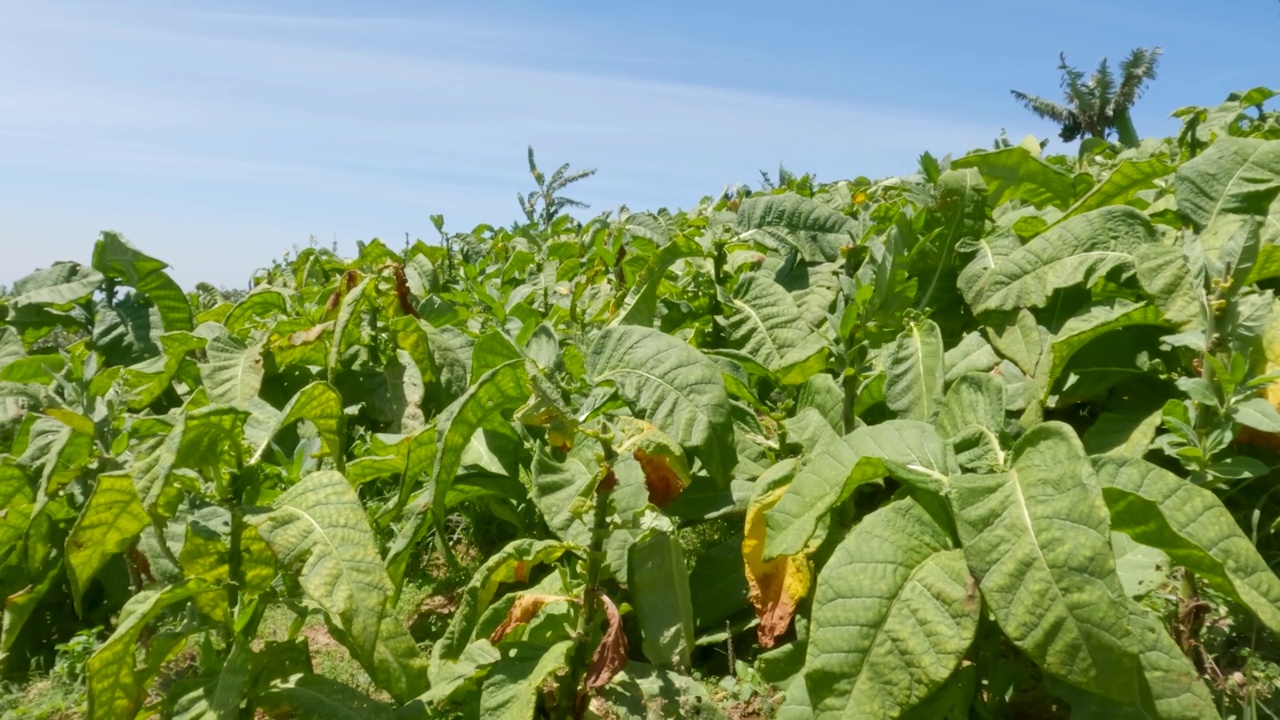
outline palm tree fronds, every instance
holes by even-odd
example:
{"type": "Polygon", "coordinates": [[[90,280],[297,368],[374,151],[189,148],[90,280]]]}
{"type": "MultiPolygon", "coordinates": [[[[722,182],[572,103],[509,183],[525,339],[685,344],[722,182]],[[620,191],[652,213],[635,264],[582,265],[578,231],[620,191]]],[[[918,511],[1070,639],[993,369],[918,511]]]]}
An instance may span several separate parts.
{"type": "Polygon", "coordinates": [[[1159,60],[1163,49],[1158,46],[1152,49],[1135,48],[1121,65],[1121,83],[1115,94],[1114,105],[1120,109],[1127,109],[1133,105],[1140,96],[1146,84],[1156,79],[1159,60]]]}
{"type": "Polygon", "coordinates": [[[1010,91],[1013,96],[1028,110],[1039,117],[1060,124],[1066,123],[1076,115],[1075,110],[1038,96],[1030,95],[1017,91],[1010,91]]]}

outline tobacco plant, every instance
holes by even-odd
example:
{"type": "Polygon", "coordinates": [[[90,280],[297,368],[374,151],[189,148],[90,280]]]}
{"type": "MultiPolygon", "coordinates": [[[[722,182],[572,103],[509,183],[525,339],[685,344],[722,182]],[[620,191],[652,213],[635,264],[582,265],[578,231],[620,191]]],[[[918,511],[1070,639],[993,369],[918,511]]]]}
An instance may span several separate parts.
{"type": "Polygon", "coordinates": [[[1204,595],[1220,596],[1254,637],[1280,631],[1280,580],[1271,569],[1280,509],[1269,485],[1279,446],[1280,124],[1258,88],[1211,109],[1186,108],[1182,134],[1125,148],[1092,142],[1074,156],[1045,156],[1035,140],[939,159],[926,153],[909,176],[824,183],[783,171],[760,190],[735,185],[683,212],[611,212],[580,223],[552,191],[586,175],[534,175],[540,189],[523,204],[529,223],[452,233],[434,216],[440,244],[363,242],[354,260],[312,245],[256,273],[248,294],[180,290],[160,262],[109,231],[98,239],[88,265],[64,261],[19,280],[0,303],[0,597],[4,597],[0,663],[14,677],[51,658],[53,647],[86,628],[107,624],[110,634],[85,664],[89,717],[715,717],[727,712],[804,717],[1217,717],[1239,709],[1224,679],[1236,671],[1204,641],[1204,595]],[[407,581],[470,570],[440,634],[416,641],[395,610],[407,581]],[[305,622],[318,617],[378,688],[371,696],[315,671],[305,622]],[[491,527],[503,544],[469,566],[451,529],[458,520],[491,527]],[[284,611],[295,619],[283,640],[263,630],[264,617],[284,611]],[[191,670],[175,679],[165,670],[181,655],[191,670]]]}

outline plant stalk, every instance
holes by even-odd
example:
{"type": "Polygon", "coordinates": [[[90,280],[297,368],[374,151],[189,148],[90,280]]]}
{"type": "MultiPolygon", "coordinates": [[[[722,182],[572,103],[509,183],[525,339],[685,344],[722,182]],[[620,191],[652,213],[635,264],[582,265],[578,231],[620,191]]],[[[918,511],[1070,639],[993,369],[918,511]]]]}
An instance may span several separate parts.
{"type": "Polygon", "coordinates": [[[597,623],[598,596],[601,592],[599,581],[605,555],[604,543],[609,533],[608,518],[608,503],[616,483],[611,466],[616,454],[609,439],[599,438],[604,456],[601,479],[597,487],[591,538],[587,556],[587,576],[582,595],[583,610],[579,617],[575,633],[575,645],[571,651],[566,682],[561,688],[558,717],[581,719],[585,711],[583,680],[591,654],[589,643],[590,633],[597,623]]]}
{"type": "Polygon", "coordinates": [[[1119,143],[1128,148],[1132,148],[1136,147],[1141,143],[1128,108],[1117,111],[1113,119],[1119,143]]]}

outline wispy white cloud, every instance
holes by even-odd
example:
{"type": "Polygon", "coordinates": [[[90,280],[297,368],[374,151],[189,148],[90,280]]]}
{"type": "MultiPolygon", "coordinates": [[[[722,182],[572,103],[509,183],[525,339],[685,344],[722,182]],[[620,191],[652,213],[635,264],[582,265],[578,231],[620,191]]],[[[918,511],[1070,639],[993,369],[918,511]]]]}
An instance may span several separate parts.
{"type": "Polygon", "coordinates": [[[536,67],[520,63],[518,42],[535,29],[508,29],[487,19],[334,19],[70,6],[46,1],[7,9],[0,47],[0,193],[9,199],[0,215],[0,245],[10,262],[0,268],[0,283],[67,254],[86,257],[92,228],[113,227],[178,266],[183,283],[206,277],[231,284],[306,234],[400,238],[405,230],[429,236],[426,214],[443,211],[455,227],[515,219],[514,193],[528,184],[522,151],[531,143],[547,164],[564,160],[602,170],[576,193],[599,209],[625,202],[632,207],[688,204],[732,181],[750,181],[777,162],[830,177],[903,171],[921,149],[962,150],[988,142],[996,128],[979,117],[928,116],[841,99],[802,98],[597,73],[589,58],[569,52],[536,67]]]}

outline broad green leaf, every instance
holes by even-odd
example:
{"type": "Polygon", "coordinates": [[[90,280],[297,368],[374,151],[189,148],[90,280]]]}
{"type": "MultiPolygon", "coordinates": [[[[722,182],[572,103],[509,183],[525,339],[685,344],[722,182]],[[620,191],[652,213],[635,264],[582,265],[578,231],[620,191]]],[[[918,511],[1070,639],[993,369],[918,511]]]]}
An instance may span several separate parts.
{"type": "Polygon", "coordinates": [[[840,279],[843,264],[832,262],[830,263],[796,263],[780,268],[774,278],[776,282],[789,292],[800,311],[802,317],[811,327],[820,328],[826,324],[836,297],[841,294],[840,279]]]}
{"type": "Polygon", "coordinates": [[[43,385],[49,385],[54,379],[56,375],[63,371],[66,361],[59,355],[51,355],[43,354],[17,358],[0,368],[0,381],[18,383],[37,383],[43,385]]]}
{"type": "Polygon", "coordinates": [[[103,284],[104,278],[100,273],[89,267],[72,262],[56,262],[47,268],[37,271],[14,282],[8,304],[15,309],[33,305],[65,305],[86,299],[103,284]]]}
{"type": "Polygon", "coordinates": [[[35,497],[32,486],[25,473],[18,467],[7,464],[0,464],[0,565],[4,564],[2,559],[25,533],[30,519],[35,497]]]}
{"type": "Polygon", "coordinates": [[[481,336],[477,339],[471,353],[471,368],[470,377],[479,378],[489,371],[510,361],[522,359],[524,355],[516,344],[501,331],[494,331],[481,336]]]}
{"type": "Polygon", "coordinates": [[[169,264],[142,253],[116,232],[104,231],[94,246],[92,261],[93,268],[104,274],[118,279],[135,288],[141,280],[152,273],[165,270],[169,264]]]}
{"type": "Polygon", "coordinates": [[[1125,160],[1066,211],[1054,224],[1060,223],[1074,216],[1083,214],[1105,206],[1126,204],[1140,191],[1152,186],[1156,180],[1173,172],[1173,168],[1160,158],[1150,158],[1145,160],[1125,160]]]}
{"type": "Polygon", "coordinates": [[[463,693],[476,690],[487,670],[503,656],[485,637],[473,642],[465,648],[457,659],[447,660],[442,658],[437,660],[435,650],[429,670],[430,690],[404,706],[397,713],[397,718],[404,720],[423,718],[434,718],[438,716],[438,706],[458,699],[463,693]]]}
{"type": "Polygon", "coordinates": [[[132,718],[141,706],[145,695],[144,684],[150,679],[147,673],[139,671],[135,659],[140,636],[149,622],[169,607],[215,589],[202,581],[190,580],[160,588],[144,590],[130,598],[122,610],[114,632],[86,662],[89,720],[118,720],[122,718],[132,718]]]}
{"type": "Polygon", "coordinates": [[[342,352],[346,346],[347,336],[352,334],[352,324],[356,319],[363,302],[365,293],[372,279],[366,278],[350,289],[343,295],[338,311],[331,340],[327,362],[327,367],[331,377],[337,371],[342,352]]]}
{"type": "Polygon", "coordinates": [[[34,613],[51,588],[63,580],[62,561],[57,561],[48,568],[44,577],[5,598],[3,610],[3,623],[0,627],[0,657],[6,658],[12,650],[26,623],[34,613]]]}
{"type": "Polygon", "coordinates": [[[749,595],[748,581],[744,572],[742,547],[745,536],[741,533],[731,533],[725,540],[698,555],[689,575],[697,581],[690,584],[691,600],[696,631],[700,633],[723,630],[725,620],[738,613],[748,603],[749,595]]]}
{"type": "Polygon", "coordinates": [[[937,185],[937,209],[942,225],[930,239],[930,244],[935,246],[934,270],[919,301],[923,303],[934,297],[938,284],[951,269],[953,262],[953,255],[959,242],[982,236],[987,216],[986,199],[986,186],[979,172],[972,169],[962,170],[948,170],[939,177],[937,185]]]}
{"type": "Polygon", "coordinates": [[[366,393],[364,406],[370,417],[393,433],[412,433],[421,430],[426,425],[426,418],[422,407],[425,394],[425,385],[417,364],[408,352],[396,349],[384,360],[379,373],[370,380],[373,385],[366,393]]]}
{"type": "Polygon", "coordinates": [[[742,239],[755,239],[771,247],[786,245],[795,249],[806,262],[835,261],[838,256],[838,249],[850,240],[851,218],[815,200],[793,193],[775,195],[758,195],[744,200],[738,209],[736,220],[737,228],[742,239]]]}
{"type": "Polygon", "coordinates": [[[813,606],[804,679],[816,717],[849,718],[861,717],[894,718],[922,701],[952,674],[974,639],[982,603],[968,573],[963,552],[952,547],[949,537],[920,505],[909,499],[889,504],[864,518],[842,541],[819,575],[813,606]]]}
{"type": "Polygon", "coordinates": [[[1128,206],[1110,206],[1074,217],[1039,235],[1007,256],[998,259],[977,284],[966,292],[966,298],[975,313],[1044,307],[1054,291],[1080,284],[1090,284],[1117,268],[1134,269],[1134,255],[1138,249],[1156,241],[1155,231],[1144,214],[1128,206]]]}
{"type": "Polygon", "coordinates": [[[1205,304],[1202,274],[1198,276],[1193,273],[1186,254],[1182,248],[1161,243],[1155,243],[1139,248],[1135,256],[1138,282],[1169,322],[1182,329],[1200,327],[1204,324],[1205,304]]]}
{"type": "Polygon", "coordinates": [[[763,272],[751,272],[740,278],[730,302],[736,314],[727,322],[727,336],[731,346],[746,353],[777,375],[784,384],[796,385],[825,368],[826,345],[805,321],[790,294],[763,272]]]}
{"type": "Polygon", "coordinates": [[[1280,141],[1245,138],[1223,137],[1216,141],[1205,151],[1179,167],[1175,182],[1175,192],[1179,210],[1186,214],[1200,228],[1206,227],[1221,214],[1235,214],[1265,216],[1280,191],[1280,141]]]}
{"type": "Polygon", "coordinates": [[[667,271],[674,263],[683,258],[704,256],[705,250],[695,241],[682,236],[675,238],[650,259],[649,263],[628,294],[612,324],[627,325],[637,325],[652,327],[657,308],[659,292],[667,271]]]}
{"type": "Polygon", "coordinates": [[[729,413],[730,404],[721,373],[715,363],[685,342],[656,330],[638,326],[613,326],[601,331],[587,353],[586,364],[589,382],[594,386],[609,382],[649,422],[687,447],[694,447],[711,477],[722,484],[726,484],[737,461],[733,427],[729,413]]]}
{"type": "Polygon", "coordinates": [[[14,328],[6,325],[0,325],[0,368],[27,355],[26,348],[20,335],[14,328]]]}
{"type": "Polygon", "coordinates": [[[775,506],[766,513],[768,531],[763,558],[769,560],[781,555],[797,555],[817,528],[819,520],[833,507],[851,495],[858,485],[892,475],[940,491],[947,477],[955,471],[955,462],[944,442],[932,425],[918,421],[897,420],[857,429],[843,438],[821,441],[803,461],[793,481],[775,506]]]}
{"type": "Polygon", "coordinates": [[[1149,715],[1164,720],[1219,720],[1215,699],[1200,677],[1196,668],[1168,633],[1162,620],[1150,610],[1135,601],[1129,601],[1129,622],[1142,669],[1141,700],[1149,715]]]}
{"type": "Polygon", "coordinates": [[[680,543],[669,532],[654,530],[631,546],[628,568],[628,584],[641,632],[644,655],[655,666],[685,672],[691,669],[691,653],[694,643],[694,627],[688,570],[680,543]]]}
{"type": "Polygon", "coordinates": [[[86,418],[75,413],[67,414],[79,418],[81,422],[73,421],[69,424],[51,414],[46,417],[39,417],[31,424],[27,448],[17,460],[19,465],[30,468],[39,477],[39,496],[38,505],[46,502],[80,474],[83,467],[89,462],[93,447],[93,435],[84,431],[86,418]]]}
{"type": "Polygon", "coordinates": [[[200,375],[211,402],[230,405],[242,410],[250,409],[250,401],[258,395],[264,376],[264,368],[260,345],[249,346],[230,333],[221,333],[209,339],[205,348],[207,362],[200,364],[200,375]]]}
{"type": "Polygon", "coordinates": [[[129,408],[139,410],[149,405],[157,399],[169,388],[183,361],[191,351],[203,348],[208,344],[205,339],[184,331],[166,333],[160,336],[162,354],[138,364],[127,367],[122,371],[122,383],[128,396],[129,408]]]}
{"type": "MultiPolygon", "coordinates": [[[[717,694],[696,679],[682,674],[657,668],[644,663],[633,661],[609,683],[598,691],[607,702],[609,710],[619,717],[661,720],[682,720],[687,717],[702,720],[726,720],[726,716],[716,701],[717,694]]],[[[586,717],[601,720],[609,719],[592,713],[586,717]]]]}
{"type": "Polygon", "coordinates": [[[807,409],[812,409],[818,412],[833,430],[842,431],[844,427],[843,418],[844,391],[832,376],[826,373],[818,373],[809,378],[800,386],[796,401],[797,415],[807,409]]]}
{"type": "Polygon", "coordinates": [[[203,468],[225,462],[234,465],[234,458],[226,456],[230,452],[239,452],[235,446],[246,415],[242,411],[226,406],[208,406],[180,415],[170,430],[161,437],[145,442],[135,454],[135,460],[129,468],[136,489],[145,509],[150,513],[166,516],[171,514],[180,497],[171,480],[174,470],[181,468],[203,468]]]}
{"type": "Polygon", "coordinates": [[[988,326],[986,329],[987,337],[993,347],[1003,356],[1012,362],[1028,376],[1033,377],[1037,376],[1044,355],[1051,338],[1051,333],[1039,324],[1033,314],[1024,307],[1018,313],[1013,323],[1003,327],[988,326]]]}
{"type": "Polygon", "coordinates": [[[886,376],[884,394],[886,403],[900,418],[925,421],[933,419],[940,407],[945,381],[944,348],[940,329],[932,320],[926,320],[912,326],[899,335],[888,351],[884,362],[886,376]]]}
{"type": "Polygon", "coordinates": [[[1145,403],[1135,403],[1131,406],[1123,407],[1115,411],[1106,411],[1098,416],[1082,437],[1083,446],[1090,455],[1111,455],[1127,459],[1142,457],[1151,449],[1151,445],[1162,422],[1162,410],[1159,404],[1145,403]]]}
{"type": "Polygon", "coordinates": [[[229,331],[236,332],[247,326],[253,318],[268,319],[288,312],[288,300],[283,292],[267,288],[252,292],[239,301],[223,319],[222,323],[229,331]]]}
{"type": "Polygon", "coordinates": [[[506,583],[527,583],[531,572],[536,566],[556,561],[571,545],[557,541],[523,538],[511,542],[499,552],[490,557],[474,574],[462,594],[458,607],[443,637],[433,648],[433,668],[441,660],[457,660],[470,643],[472,634],[481,615],[491,604],[500,586],[506,583]]]}
{"type": "MultiPolygon", "coordinates": [[[[569,655],[574,646],[573,641],[565,640],[549,647],[522,642],[492,666],[482,685],[480,700],[480,718],[499,720],[532,720],[538,716],[539,698],[548,679],[562,670],[567,664],[569,655]]],[[[556,699],[553,693],[552,702],[556,699]]]]}
{"type": "Polygon", "coordinates": [[[93,267],[104,275],[117,279],[147,296],[156,306],[162,319],[165,332],[190,331],[193,327],[191,308],[186,296],[178,285],[164,270],[169,267],[166,263],[145,254],[135,248],[122,237],[115,232],[103,232],[95,245],[92,263],[93,267]]]}
{"type": "Polygon", "coordinates": [[[590,540],[590,531],[582,521],[574,515],[573,510],[576,501],[590,483],[595,473],[593,460],[588,452],[575,448],[563,462],[558,462],[547,452],[540,448],[536,455],[531,469],[532,479],[532,497],[549,529],[563,541],[587,545],[590,540]]]}
{"type": "Polygon", "coordinates": [[[504,414],[515,410],[528,400],[531,390],[525,359],[515,359],[506,362],[485,373],[456,401],[443,411],[436,422],[437,444],[433,474],[434,487],[432,505],[435,516],[442,521],[446,513],[445,498],[461,463],[463,451],[477,431],[483,428],[500,428],[504,414]]]}
{"type": "Polygon", "coordinates": [[[1100,457],[1094,460],[1111,515],[1111,527],[1130,536],[1136,542],[1162,550],[1177,564],[1187,568],[1228,596],[1239,601],[1272,630],[1280,629],[1280,581],[1229,512],[1214,493],[1140,459],[1126,461],[1120,458],[1100,457]]]}
{"type": "Polygon", "coordinates": [[[271,512],[247,516],[283,566],[297,572],[298,582],[309,598],[325,611],[327,621],[369,675],[395,698],[404,702],[425,690],[425,660],[394,611],[393,590],[359,497],[341,473],[321,470],[308,476],[276,498],[271,512]]]}
{"type": "Polygon", "coordinates": [[[1056,421],[1035,426],[1014,445],[1012,467],[1004,473],[953,477],[950,490],[958,531],[971,573],[979,579],[983,597],[1002,630],[1031,659],[1050,674],[1079,687],[1119,702],[1130,699],[1136,679],[1136,660],[1131,650],[1127,608],[1110,544],[1106,506],[1087,456],[1070,427],[1056,421]]]}
{"type": "Polygon", "coordinates": [[[247,640],[241,637],[235,640],[213,678],[198,690],[176,702],[174,717],[183,719],[190,718],[212,718],[216,720],[237,720],[241,715],[241,706],[254,672],[254,654],[247,640]]]}
{"type": "Polygon", "coordinates": [[[1132,598],[1140,598],[1157,588],[1167,580],[1172,569],[1170,558],[1163,551],[1135,542],[1127,535],[1121,532],[1111,532],[1111,542],[1116,560],[1117,572],[1126,595],[1132,598]]]}
{"type": "Polygon", "coordinates": [[[276,717],[321,718],[328,720],[390,720],[395,716],[392,708],[384,703],[372,699],[355,689],[324,676],[309,674],[296,674],[274,682],[263,692],[254,698],[259,707],[276,717]]]}
{"type": "Polygon", "coordinates": [[[803,453],[809,453],[822,441],[841,437],[841,433],[826,420],[820,412],[812,408],[802,408],[794,417],[783,420],[783,428],[786,432],[786,443],[799,445],[803,453]]]}
{"type": "Polygon", "coordinates": [[[1007,386],[997,378],[985,373],[965,373],[954,382],[944,398],[937,422],[937,431],[952,447],[956,454],[958,464],[966,470],[996,472],[1004,469],[1006,455],[1002,441],[1005,422],[1007,386]]]}
{"type": "Polygon", "coordinates": [[[986,373],[999,365],[1001,360],[989,343],[980,333],[975,331],[966,335],[953,347],[944,353],[945,383],[951,383],[966,373],[975,372],[986,373]]]}
{"type": "Polygon", "coordinates": [[[110,557],[127,549],[144,527],[148,525],[149,519],[135,490],[131,476],[123,473],[104,473],[97,476],[93,491],[66,539],[67,572],[73,600],[77,613],[83,613],[82,599],[88,584],[110,557]]]}
{"type": "Polygon", "coordinates": [[[134,288],[144,295],[153,303],[161,318],[163,327],[166,332],[189,331],[195,329],[191,306],[186,295],[176,281],[165,272],[158,271],[148,274],[134,288]]]}
{"type": "MultiPolygon", "coordinates": [[[[1249,285],[1265,280],[1280,277],[1280,245],[1274,244],[1267,244],[1260,247],[1257,259],[1252,266],[1248,275],[1244,280],[1244,284],[1249,285]]],[[[1269,220],[1273,220],[1280,226],[1280,216],[1274,213],[1269,220]]]]}
{"type": "Polygon", "coordinates": [[[157,308],[137,294],[128,293],[108,305],[105,300],[95,303],[92,336],[92,345],[103,357],[107,365],[123,365],[134,364],[159,353],[159,337],[163,331],[163,323],[157,308]]]}
{"type": "Polygon", "coordinates": [[[431,342],[421,320],[408,316],[402,316],[392,320],[389,325],[394,334],[398,349],[407,353],[413,360],[424,382],[429,383],[438,379],[438,372],[432,352],[431,342]]]}
{"type": "Polygon", "coordinates": [[[1075,200],[1075,189],[1071,176],[1051,166],[1021,147],[1017,146],[991,152],[978,153],[954,160],[951,165],[952,169],[976,168],[986,182],[988,202],[994,208],[1016,199],[1024,200],[1039,208],[1051,205],[1065,209],[1075,200]]]}
{"type": "Polygon", "coordinates": [[[1099,302],[1084,309],[1065,322],[1053,337],[1051,346],[1052,364],[1045,379],[1046,393],[1051,388],[1074,354],[1094,340],[1109,332],[1138,325],[1161,326],[1165,325],[1161,312],[1152,306],[1121,299],[1099,302]]]}
{"type": "Polygon", "coordinates": [[[270,418],[264,431],[260,436],[260,443],[249,464],[258,462],[267,450],[275,434],[297,421],[306,420],[314,425],[326,449],[338,464],[341,470],[343,449],[343,415],[342,400],[339,392],[326,382],[317,381],[301,389],[291,398],[277,418],[270,418]]]}
{"type": "Polygon", "coordinates": [[[1252,398],[1231,406],[1230,417],[1241,424],[1259,431],[1270,433],[1280,432],[1280,412],[1268,402],[1261,398],[1252,398]]]}

